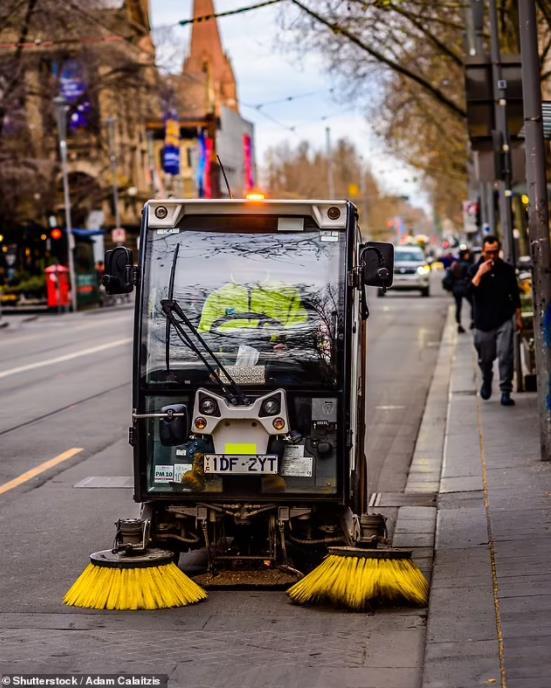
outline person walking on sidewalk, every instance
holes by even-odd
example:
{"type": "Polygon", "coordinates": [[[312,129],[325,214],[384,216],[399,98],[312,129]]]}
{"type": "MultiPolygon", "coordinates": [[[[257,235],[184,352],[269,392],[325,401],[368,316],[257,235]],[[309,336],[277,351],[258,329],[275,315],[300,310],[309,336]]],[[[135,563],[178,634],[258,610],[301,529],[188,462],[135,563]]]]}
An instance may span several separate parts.
{"type": "Polygon", "coordinates": [[[474,322],[474,344],[478,354],[478,361],[482,374],[483,383],[480,392],[481,399],[488,400],[492,393],[493,363],[498,357],[500,381],[501,401],[502,406],[512,406],[516,403],[511,397],[513,373],[513,342],[514,324],[520,330],[522,326],[519,291],[514,268],[499,257],[501,245],[497,237],[489,235],[484,238],[481,258],[478,263],[472,266],[469,271],[470,283],[469,288],[473,300],[474,322]]]}
{"type": "Polygon", "coordinates": [[[466,332],[462,325],[461,316],[463,299],[466,299],[471,305],[471,328],[473,327],[472,318],[472,298],[469,287],[469,270],[472,264],[471,255],[469,249],[465,248],[459,251],[459,257],[447,268],[446,273],[442,281],[443,288],[451,292],[455,300],[455,315],[458,333],[466,332]]]}

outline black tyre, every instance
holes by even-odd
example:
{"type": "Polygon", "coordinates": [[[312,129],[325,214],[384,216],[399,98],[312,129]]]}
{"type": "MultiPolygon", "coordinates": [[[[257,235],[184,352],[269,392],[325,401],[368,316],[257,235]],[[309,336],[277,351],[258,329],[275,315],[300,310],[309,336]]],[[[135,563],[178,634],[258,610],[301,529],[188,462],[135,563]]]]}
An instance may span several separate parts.
{"type": "Polygon", "coordinates": [[[429,297],[430,295],[430,288],[428,287],[421,289],[421,293],[422,297],[429,297]]]}

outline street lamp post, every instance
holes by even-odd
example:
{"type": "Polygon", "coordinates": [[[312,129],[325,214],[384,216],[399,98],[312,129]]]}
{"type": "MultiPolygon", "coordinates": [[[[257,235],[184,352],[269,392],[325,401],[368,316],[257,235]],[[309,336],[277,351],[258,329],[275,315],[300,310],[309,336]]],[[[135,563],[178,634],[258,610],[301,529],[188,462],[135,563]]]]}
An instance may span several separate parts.
{"type": "Polygon", "coordinates": [[[114,210],[115,222],[115,226],[118,230],[120,226],[120,216],[118,195],[117,174],[117,158],[115,150],[115,135],[116,117],[109,117],[107,120],[108,132],[109,148],[112,176],[112,189],[114,210]]]}
{"type": "Polygon", "coordinates": [[[71,307],[73,312],[77,312],[77,289],[74,265],[74,257],[73,253],[75,244],[72,230],[71,207],[68,176],[67,135],[66,117],[68,108],[67,104],[63,96],[58,96],[53,100],[56,110],[59,139],[59,145],[63,183],[64,195],[65,223],[66,227],[68,262],[69,274],[71,290],[71,307]]]}
{"type": "Polygon", "coordinates": [[[507,119],[507,82],[503,79],[503,75],[499,37],[499,29],[496,0],[489,0],[490,39],[493,89],[495,114],[496,136],[494,143],[498,156],[503,162],[502,178],[498,180],[499,202],[500,217],[505,258],[516,267],[516,259],[513,232],[512,201],[512,178],[510,142],[507,119]]]}
{"type": "Polygon", "coordinates": [[[328,179],[328,198],[332,200],[335,196],[335,186],[333,164],[333,155],[331,143],[331,131],[330,127],[326,127],[325,131],[326,135],[326,148],[328,179]]]}
{"type": "Polygon", "coordinates": [[[546,170],[546,159],[542,112],[540,76],[540,62],[538,52],[538,32],[534,0],[518,0],[522,70],[526,167],[529,202],[529,240],[533,265],[534,331],[540,427],[541,454],[542,460],[551,460],[551,257],[546,170]]]}

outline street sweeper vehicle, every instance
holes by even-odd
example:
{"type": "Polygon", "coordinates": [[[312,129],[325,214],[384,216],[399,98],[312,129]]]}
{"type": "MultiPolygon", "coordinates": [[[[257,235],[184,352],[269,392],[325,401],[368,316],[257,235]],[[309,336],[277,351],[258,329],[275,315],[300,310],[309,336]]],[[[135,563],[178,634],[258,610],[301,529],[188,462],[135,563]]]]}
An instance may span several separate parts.
{"type": "Polygon", "coordinates": [[[90,564],[65,597],[66,604],[96,608],[127,609],[181,606],[207,598],[204,587],[285,586],[293,602],[307,603],[326,600],[361,610],[376,599],[424,603],[427,583],[407,552],[383,546],[379,520],[367,514],[367,475],[364,448],[365,422],[366,286],[386,288],[392,284],[393,246],[382,242],[362,242],[355,205],[345,201],[285,200],[167,200],[150,200],[144,207],[137,267],[129,250],[121,246],[106,252],[104,283],[109,294],[136,292],[134,333],[133,408],[129,439],[134,451],[134,497],[142,506],[140,518],[119,520],[112,549],[92,553],[90,564]],[[196,549],[205,557],[205,571],[192,580],[176,565],[196,549]]]}

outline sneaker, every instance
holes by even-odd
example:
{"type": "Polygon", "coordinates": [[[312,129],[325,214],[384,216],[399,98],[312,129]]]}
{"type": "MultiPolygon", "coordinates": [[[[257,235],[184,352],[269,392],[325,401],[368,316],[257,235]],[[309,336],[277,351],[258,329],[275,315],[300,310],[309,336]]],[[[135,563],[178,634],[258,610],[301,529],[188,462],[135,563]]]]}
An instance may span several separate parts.
{"type": "Polygon", "coordinates": [[[501,395],[501,405],[504,406],[514,406],[515,402],[511,397],[509,392],[503,392],[501,395]]]}
{"type": "Polygon", "coordinates": [[[480,395],[483,400],[489,400],[492,394],[492,383],[491,379],[489,380],[484,380],[480,390],[480,395]]]}
{"type": "Polygon", "coordinates": [[[465,330],[461,324],[459,324],[457,328],[457,332],[460,334],[465,333],[465,330]]]}

